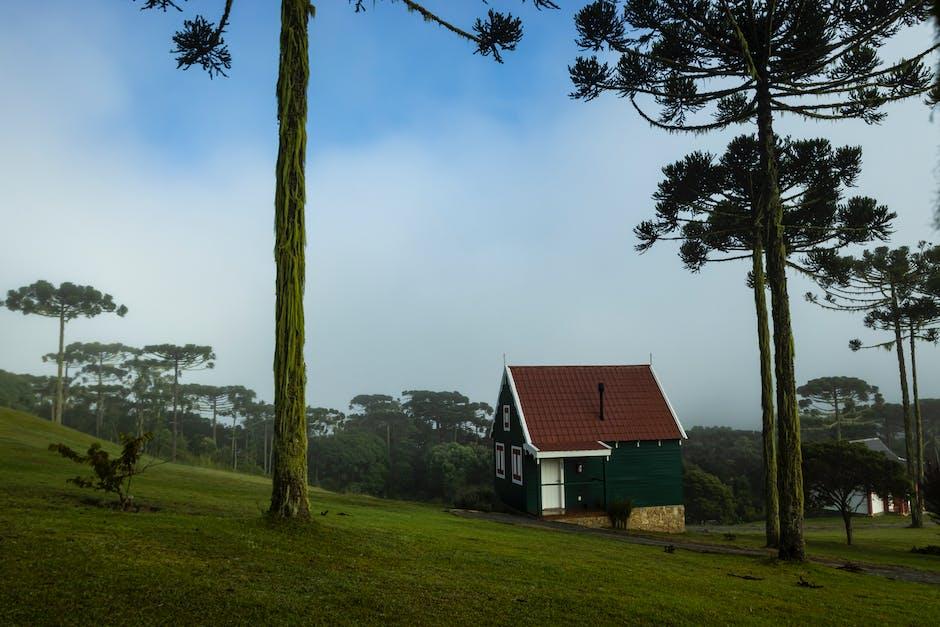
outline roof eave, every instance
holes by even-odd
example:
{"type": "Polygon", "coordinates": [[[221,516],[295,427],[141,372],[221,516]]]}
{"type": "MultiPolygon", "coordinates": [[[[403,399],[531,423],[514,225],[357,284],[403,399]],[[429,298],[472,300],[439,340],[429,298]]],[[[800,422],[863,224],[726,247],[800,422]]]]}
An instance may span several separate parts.
{"type": "Polygon", "coordinates": [[[522,407],[521,403],[511,371],[511,367],[507,365],[504,371],[504,378],[508,381],[512,397],[523,432],[525,443],[534,447],[532,440],[530,436],[522,407]]]}
{"type": "Polygon", "coordinates": [[[670,412],[681,435],[681,439],[689,439],[675,411],[673,406],[662,385],[651,363],[649,365],[649,369],[660,392],[670,412]]]}
{"type": "Polygon", "coordinates": [[[609,458],[611,454],[611,446],[599,441],[597,442],[602,448],[597,449],[577,450],[549,451],[536,451],[535,455],[536,459],[572,458],[581,457],[604,457],[609,458]]]}

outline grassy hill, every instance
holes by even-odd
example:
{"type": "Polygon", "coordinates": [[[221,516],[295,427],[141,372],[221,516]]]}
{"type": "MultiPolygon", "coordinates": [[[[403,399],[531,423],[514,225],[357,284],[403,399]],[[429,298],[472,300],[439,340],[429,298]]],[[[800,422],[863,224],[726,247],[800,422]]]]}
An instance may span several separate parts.
{"type": "Polygon", "coordinates": [[[64,483],[81,468],[45,450],[51,441],[87,448],[90,437],[19,412],[0,409],[0,624],[97,623],[348,623],[352,622],[449,623],[665,622],[680,623],[812,622],[822,624],[865,621],[897,623],[935,622],[940,612],[936,587],[850,573],[813,565],[788,565],[747,557],[704,555],[681,550],[666,555],[661,548],[626,544],[599,537],[566,534],[456,517],[433,506],[312,491],[315,510],[329,512],[306,525],[270,525],[261,518],[270,487],[264,478],[170,464],[157,466],[136,481],[134,495],[157,511],[125,514],[92,503],[101,495],[64,483]],[[795,585],[801,576],[824,587],[812,590],[795,585]],[[743,580],[732,575],[750,575],[760,580],[743,580]]]}

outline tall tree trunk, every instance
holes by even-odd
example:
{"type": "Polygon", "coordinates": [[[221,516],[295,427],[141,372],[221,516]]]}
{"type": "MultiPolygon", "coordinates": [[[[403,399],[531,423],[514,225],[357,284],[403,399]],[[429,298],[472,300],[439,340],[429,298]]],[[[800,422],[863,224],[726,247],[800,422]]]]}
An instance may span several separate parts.
{"type": "Polygon", "coordinates": [[[267,420],[264,420],[264,433],[263,448],[262,467],[265,475],[269,474],[268,473],[268,467],[267,463],[268,457],[268,425],[267,420]]]}
{"type": "Polygon", "coordinates": [[[174,362],[174,377],[172,393],[173,427],[171,457],[172,461],[176,461],[177,455],[178,420],[178,388],[179,366],[179,362],[174,362]]]}
{"type": "Polygon", "coordinates": [[[794,348],[786,273],[787,256],[783,223],[783,206],[780,199],[770,96],[770,86],[764,66],[762,75],[758,78],[757,101],[761,172],[764,176],[759,202],[763,212],[768,218],[767,248],[766,252],[767,276],[771,294],[778,422],[778,492],[780,515],[780,538],[778,554],[781,560],[805,560],[804,524],[804,504],[800,428],[795,381],[794,348]]]}
{"type": "Polygon", "coordinates": [[[273,432],[271,435],[271,439],[268,450],[268,454],[267,463],[268,473],[271,474],[273,470],[273,460],[274,438],[273,432]]]}
{"type": "Polygon", "coordinates": [[[214,447],[218,448],[217,437],[217,398],[213,397],[212,402],[212,435],[213,443],[214,447]]]}
{"type": "Polygon", "coordinates": [[[902,323],[901,325],[899,302],[893,282],[890,287],[892,321],[895,335],[895,343],[902,400],[902,405],[905,439],[905,449],[907,461],[908,476],[912,483],[915,494],[912,500],[914,505],[911,509],[911,527],[919,528],[923,526],[920,512],[916,506],[918,498],[917,481],[915,459],[915,446],[914,429],[912,421],[908,380],[904,355],[902,323]]]}
{"type": "Polygon", "coordinates": [[[60,310],[59,321],[59,340],[57,358],[57,370],[56,393],[53,416],[53,420],[55,424],[62,424],[62,412],[64,400],[63,383],[64,345],[65,315],[64,305],[60,310]]]}
{"type": "Polygon", "coordinates": [[[309,77],[308,38],[308,16],[312,8],[308,0],[282,0],[279,69],[277,88],[279,142],[276,173],[275,215],[276,307],[274,374],[274,397],[275,411],[272,495],[269,512],[278,518],[309,518],[309,505],[307,483],[307,441],[305,407],[304,317],[305,249],[305,177],[307,92],[309,77]]]}
{"type": "Polygon", "coordinates": [[[763,263],[763,233],[762,220],[758,220],[752,253],[752,276],[757,322],[761,384],[762,430],[765,501],[765,524],[766,546],[777,547],[779,543],[779,514],[777,480],[776,422],[774,411],[772,369],[772,356],[770,344],[770,333],[765,288],[766,286],[763,263]]]}
{"type": "Polygon", "coordinates": [[[915,450],[916,500],[915,507],[918,512],[923,512],[925,508],[923,489],[925,477],[925,448],[923,424],[919,398],[916,357],[916,333],[915,324],[910,324],[910,345],[911,379],[913,399],[913,418],[915,430],[915,450]]]}
{"type": "Polygon", "coordinates": [[[237,463],[236,440],[236,415],[233,411],[232,418],[233,422],[232,425],[231,446],[232,460],[232,464],[233,470],[237,470],[237,463]]]}
{"type": "Polygon", "coordinates": [[[851,516],[851,512],[847,504],[842,507],[842,516],[846,535],[847,545],[853,545],[853,532],[851,516]]]}
{"type": "Polygon", "coordinates": [[[68,405],[70,397],[71,378],[69,374],[70,364],[68,360],[64,360],[63,392],[60,414],[60,423],[64,425],[64,410],[68,405]]]}
{"type": "Polygon", "coordinates": [[[104,408],[103,407],[103,379],[101,370],[102,366],[101,360],[99,358],[98,369],[98,386],[96,406],[96,427],[95,433],[96,437],[100,437],[100,433],[103,423],[104,408]]]}
{"type": "Polygon", "coordinates": [[[838,394],[837,390],[833,388],[833,403],[835,415],[836,435],[836,440],[840,443],[842,439],[841,418],[838,394]]]}
{"type": "Polygon", "coordinates": [[[392,457],[390,439],[390,422],[386,422],[386,434],[387,456],[389,471],[386,478],[385,491],[384,497],[389,499],[390,491],[390,484],[393,479],[393,472],[392,457]]]}

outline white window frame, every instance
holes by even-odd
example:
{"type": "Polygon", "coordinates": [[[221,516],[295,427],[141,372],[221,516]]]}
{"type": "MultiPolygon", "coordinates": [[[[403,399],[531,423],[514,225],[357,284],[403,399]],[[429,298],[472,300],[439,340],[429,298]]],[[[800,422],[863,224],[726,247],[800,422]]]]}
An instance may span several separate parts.
{"type": "Polygon", "coordinates": [[[523,485],[523,468],[522,470],[523,463],[522,448],[517,446],[512,446],[511,449],[512,477],[512,483],[519,485],[523,485]]]}
{"type": "Polygon", "coordinates": [[[503,431],[508,433],[511,429],[511,414],[510,405],[506,404],[502,407],[503,425],[503,431]]]}
{"type": "Polygon", "coordinates": [[[501,442],[495,442],[495,464],[496,476],[504,480],[506,476],[505,471],[505,445],[501,442]]]}

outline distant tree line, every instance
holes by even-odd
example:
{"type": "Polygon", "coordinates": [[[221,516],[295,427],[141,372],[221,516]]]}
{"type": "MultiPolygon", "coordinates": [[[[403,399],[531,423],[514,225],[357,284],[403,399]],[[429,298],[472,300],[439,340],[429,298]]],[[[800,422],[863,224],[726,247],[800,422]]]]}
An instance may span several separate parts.
{"type": "MultiPolygon", "coordinates": [[[[726,523],[763,520],[765,504],[761,432],[723,427],[697,427],[688,430],[689,439],[683,443],[684,481],[686,517],[690,524],[712,521],[726,523]]],[[[855,402],[840,410],[842,441],[878,438],[902,458],[906,454],[903,409],[900,403],[887,403],[877,391],[867,403],[855,402]]],[[[827,413],[823,407],[803,403],[803,423],[807,426],[802,433],[804,443],[823,444],[837,442],[834,410],[827,413]]],[[[925,435],[925,454],[928,471],[940,468],[940,399],[921,399],[920,403],[925,435]]]]}
{"type": "MultiPolygon", "coordinates": [[[[491,451],[486,435],[493,409],[485,403],[472,402],[460,393],[409,389],[398,398],[381,394],[359,395],[351,400],[347,411],[309,406],[306,411],[309,446],[308,473],[311,483],[329,489],[393,498],[437,501],[473,507],[489,507],[492,503],[491,451]]],[[[258,399],[255,391],[239,385],[218,386],[180,382],[174,360],[146,357],[151,352],[118,344],[76,343],[66,346],[62,421],[66,426],[118,443],[122,433],[137,436],[150,432],[155,436],[146,445],[150,455],[186,462],[261,474],[271,473],[273,410],[271,404],[258,399]],[[112,356],[104,362],[86,357],[102,354],[112,356]]],[[[0,370],[0,404],[53,419],[56,377],[16,374],[0,370]]],[[[188,353],[209,355],[209,347],[196,347],[188,353]]],[[[165,344],[160,352],[170,352],[165,344]]]]}

